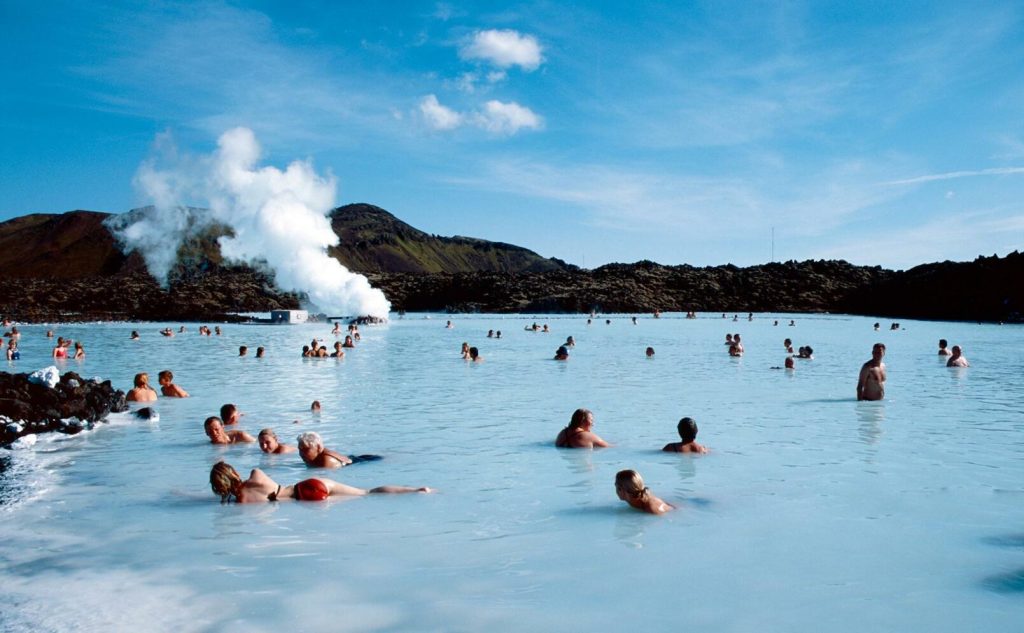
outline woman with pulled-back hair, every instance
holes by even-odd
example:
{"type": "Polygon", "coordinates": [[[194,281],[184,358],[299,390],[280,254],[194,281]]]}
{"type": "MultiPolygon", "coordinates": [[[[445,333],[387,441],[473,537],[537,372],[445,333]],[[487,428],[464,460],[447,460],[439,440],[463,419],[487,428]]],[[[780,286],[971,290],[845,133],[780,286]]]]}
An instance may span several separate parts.
{"type": "Polygon", "coordinates": [[[222,461],[214,465],[210,474],[210,482],[213,492],[221,497],[222,503],[230,502],[233,498],[240,503],[245,503],[292,500],[319,501],[334,496],[363,496],[373,493],[388,493],[433,492],[427,487],[416,488],[401,486],[382,486],[367,490],[350,486],[327,478],[310,478],[288,486],[280,485],[259,469],[252,469],[249,479],[243,481],[235,468],[222,461]]]}
{"type": "Polygon", "coordinates": [[[622,470],[617,473],[615,481],[616,494],[621,500],[625,501],[633,508],[652,514],[664,514],[675,507],[657,497],[646,487],[640,474],[633,470],[622,470]]]}
{"type": "Polygon", "coordinates": [[[593,448],[610,447],[608,443],[592,431],[593,425],[593,413],[588,409],[580,408],[573,413],[569,425],[560,431],[555,442],[555,446],[561,448],[593,448]]]}

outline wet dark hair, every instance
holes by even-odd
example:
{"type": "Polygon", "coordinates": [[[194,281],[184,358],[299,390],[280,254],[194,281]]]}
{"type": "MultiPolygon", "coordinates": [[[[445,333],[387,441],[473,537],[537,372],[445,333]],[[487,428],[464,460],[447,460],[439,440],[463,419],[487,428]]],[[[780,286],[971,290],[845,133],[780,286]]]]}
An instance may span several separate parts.
{"type": "Polygon", "coordinates": [[[683,443],[689,443],[695,441],[698,431],[697,425],[694,419],[689,417],[684,417],[678,422],[677,429],[683,443]]]}
{"type": "Polygon", "coordinates": [[[474,359],[478,357],[479,356],[479,352],[478,348],[474,347],[470,347],[469,349],[469,353],[470,357],[474,359]]]}
{"type": "Polygon", "coordinates": [[[220,417],[223,422],[229,419],[233,413],[237,411],[236,405],[228,403],[230,404],[224,404],[220,409],[220,417]]]}
{"type": "Polygon", "coordinates": [[[948,343],[948,341],[944,338],[939,340],[939,345],[944,348],[947,347],[948,343]]]}

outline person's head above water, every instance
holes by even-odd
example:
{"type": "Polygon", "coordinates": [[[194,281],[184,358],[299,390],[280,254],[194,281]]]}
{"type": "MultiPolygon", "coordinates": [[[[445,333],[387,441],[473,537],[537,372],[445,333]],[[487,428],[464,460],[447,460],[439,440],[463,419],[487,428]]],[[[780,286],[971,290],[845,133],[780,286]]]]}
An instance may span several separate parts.
{"type": "Polygon", "coordinates": [[[478,348],[474,347],[470,347],[469,350],[469,355],[471,359],[476,360],[479,358],[479,352],[478,348]]]}
{"type": "Polygon", "coordinates": [[[235,404],[224,404],[220,409],[220,417],[224,424],[232,424],[237,423],[240,414],[235,404]]]}
{"type": "Polygon", "coordinates": [[[654,348],[650,346],[646,348],[645,353],[647,357],[652,357],[656,354],[654,348]]]}
{"type": "Polygon", "coordinates": [[[678,423],[677,430],[683,443],[689,443],[695,441],[698,431],[697,425],[694,419],[690,417],[683,417],[678,423]]]}
{"type": "Polygon", "coordinates": [[[264,428],[259,432],[258,441],[260,448],[264,453],[272,453],[279,447],[279,441],[274,431],[269,428],[264,428]]]}
{"type": "Polygon", "coordinates": [[[948,345],[948,341],[944,338],[939,340],[939,347],[942,348],[946,348],[948,345]]]}
{"type": "Polygon", "coordinates": [[[304,462],[308,463],[314,460],[323,452],[324,448],[322,439],[318,433],[310,431],[301,434],[297,437],[297,441],[299,453],[304,462]]]}
{"type": "Polygon", "coordinates": [[[232,496],[236,495],[238,490],[243,482],[240,476],[234,468],[225,462],[221,461],[213,466],[210,473],[210,481],[211,487],[214,493],[221,497],[221,502],[228,502],[232,496]]]}
{"type": "Polygon", "coordinates": [[[134,386],[137,388],[144,388],[148,387],[148,373],[142,372],[135,375],[134,380],[134,386]]]}
{"type": "Polygon", "coordinates": [[[643,501],[650,495],[650,491],[645,485],[644,481],[640,474],[634,470],[623,470],[616,473],[615,484],[616,491],[620,499],[625,500],[631,499],[643,501]]]}
{"type": "Polygon", "coordinates": [[[570,429],[584,428],[588,428],[593,425],[593,414],[590,410],[583,408],[579,408],[572,414],[569,426],[570,429]]]}

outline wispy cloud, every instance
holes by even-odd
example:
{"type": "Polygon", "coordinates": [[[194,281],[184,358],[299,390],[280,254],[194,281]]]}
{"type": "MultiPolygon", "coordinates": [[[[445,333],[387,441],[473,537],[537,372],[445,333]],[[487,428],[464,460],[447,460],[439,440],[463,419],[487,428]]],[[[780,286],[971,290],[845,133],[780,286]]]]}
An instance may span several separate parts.
{"type": "Polygon", "coordinates": [[[886,182],[885,185],[910,185],[919,184],[936,181],[940,181],[974,177],[1019,174],[1024,173],[1024,167],[1005,167],[1001,168],[993,168],[978,170],[968,170],[926,175],[905,179],[886,182]]]}
{"type": "Polygon", "coordinates": [[[528,72],[536,70],[543,62],[542,47],[533,35],[523,35],[514,30],[485,30],[474,33],[460,49],[460,56],[466,60],[482,60],[501,68],[519,67],[528,72]]]}
{"type": "Polygon", "coordinates": [[[922,263],[947,260],[969,260],[979,255],[988,255],[997,251],[1002,254],[1021,248],[1020,237],[1024,232],[1024,210],[992,209],[933,218],[910,227],[899,229],[887,227],[868,236],[834,241],[826,246],[814,250],[809,256],[817,258],[844,258],[859,264],[876,264],[886,261],[889,266],[908,268],[922,263]]]}

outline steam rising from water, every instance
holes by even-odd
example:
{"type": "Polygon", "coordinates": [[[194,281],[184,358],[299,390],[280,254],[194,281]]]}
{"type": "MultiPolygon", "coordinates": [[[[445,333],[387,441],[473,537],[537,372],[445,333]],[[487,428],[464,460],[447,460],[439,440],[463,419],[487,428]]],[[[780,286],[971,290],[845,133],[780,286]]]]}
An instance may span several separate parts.
{"type": "Polygon", "coordinates": [[[208,157],[184,158],[165,146],[163,154],[170,167],[162,169],[154,158],[141,166],[136,176],[136,185],[152,201],[153,207],[116,217],[111,226],[126,251],[137,250],[143,255],[150,273],[165,285],[183,239],[217,222],[231,228],[234,235],[219,238],[220,250],[226,259],[270,267],[278,286],[286,290],[305,292],[313,304],[333,315],[367,315],[386,318],[391,306],[381,291],[371,287],[366,277],[351,272],[327,253],[327,247],[339,244],[327,215],[334,205],[336,183],[333,175],[319,176],[308,161],[294,161],[283,171],[271,166],[257,167],[261,149],[252,131],[241,127],[226,131],[218,140],[218,150],[208,157]]]}

